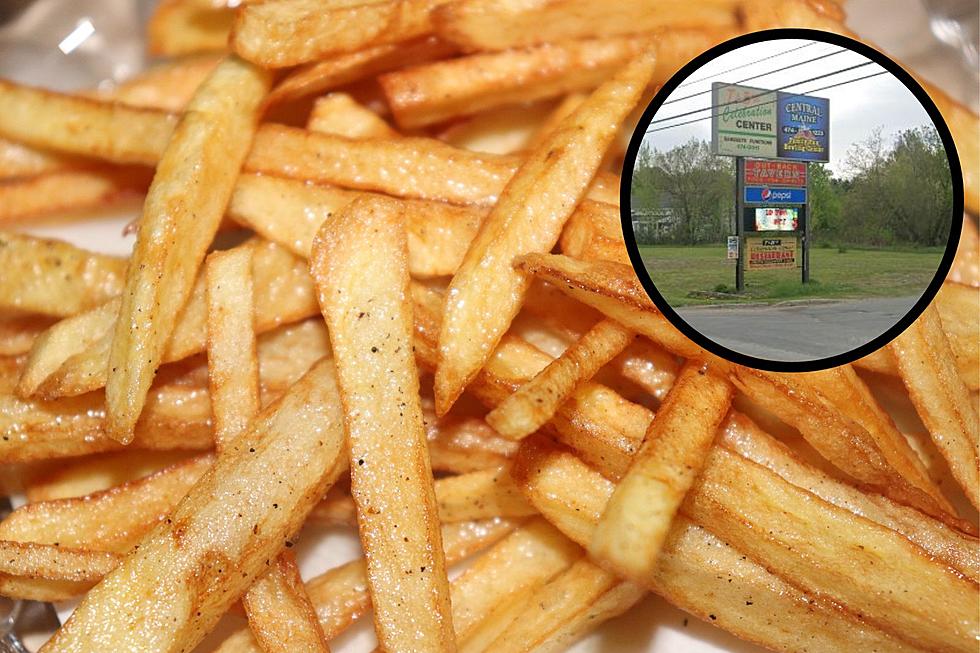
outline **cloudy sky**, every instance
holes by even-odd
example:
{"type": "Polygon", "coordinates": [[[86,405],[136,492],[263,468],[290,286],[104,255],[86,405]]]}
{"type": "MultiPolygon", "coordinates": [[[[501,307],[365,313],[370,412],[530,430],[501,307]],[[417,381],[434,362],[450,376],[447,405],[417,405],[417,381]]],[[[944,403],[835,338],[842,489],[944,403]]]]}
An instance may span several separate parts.
{"type": "Polygon", "coordinates": [[[669,120],[665,119],[711,106],[711,82],[742,83],[748,86],[804,93],[815,91],[813,95],[829,98],[831,127],[830,168],[836,176],[847,176],[846,153],[853,143],[864,140],[872,129],[880,125],[887,140],[903,129],[932,123],[929,116],[909,90],[890,73],[832,88],[816,91],[830,85],[880,72],[884,69],[860,54],[847,50],[778,72],[766,73],[842,50],[840,46],[792,38],[749,45],[720,56],[693,73],[669,96],[668,101],[658,111],[650,128],[661,128],[676,123],[705,118],[694,123],[646,134],[645,142],[655,149],[667,150],[694,138],[710,140],[710,110],[669,120]],[[837,72],[859,64],[870,64],[809,82],[799,83],[808,79],[837,72]]]}

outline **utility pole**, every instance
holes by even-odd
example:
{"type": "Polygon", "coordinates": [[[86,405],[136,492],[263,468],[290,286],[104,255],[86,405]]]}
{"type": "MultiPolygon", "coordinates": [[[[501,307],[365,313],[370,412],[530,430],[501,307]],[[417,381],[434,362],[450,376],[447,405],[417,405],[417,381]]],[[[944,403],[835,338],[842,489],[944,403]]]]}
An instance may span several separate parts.
{"type": "Polygon", "coordinates": [[[744,209],[744,156],[735,156],[736,175],[735,194],[736,192],[735,231],[738,242],[738,253],[736,263],[736,275],[735,279],[736,289],[738,293],[744,292],[745,286],[744,278],[745,250],[743,217],[744,209]]]}

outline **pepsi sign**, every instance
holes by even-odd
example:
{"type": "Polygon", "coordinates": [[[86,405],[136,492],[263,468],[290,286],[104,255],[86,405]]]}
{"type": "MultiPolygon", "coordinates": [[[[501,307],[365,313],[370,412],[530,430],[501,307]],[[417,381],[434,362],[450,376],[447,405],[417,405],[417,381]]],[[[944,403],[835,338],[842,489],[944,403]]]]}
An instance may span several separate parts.
{"type": "Polygon", "coordinates": [[[767,186],[746,186],[744,189],[744,200],[746,203],[763,204],[805,204],[807,201],[806,188],[771,188],[767,186]]]}

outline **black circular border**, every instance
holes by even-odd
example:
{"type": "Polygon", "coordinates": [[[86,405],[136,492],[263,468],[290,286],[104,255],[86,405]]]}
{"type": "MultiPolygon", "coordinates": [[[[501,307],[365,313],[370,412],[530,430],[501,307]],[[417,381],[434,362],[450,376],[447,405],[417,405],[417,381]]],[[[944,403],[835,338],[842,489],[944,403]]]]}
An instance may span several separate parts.
{"type": "Polygon", "coordinates": [[[964,211],[964,193],[962,173],[958,154],[949,129],[935,104],[916,80],[899,65],[877,50],[865,44],[835,33],[799,28],[782,28],[761,31],[739,36],[715,46],[693,59],[676,73],[658,91],[640,118],[625,154],[620,189],[621,224],[627,249],[632,266],[646,292],[665,317],[687,337],[705,349],[721,357],[744,366],[775,372],[805,372],[822,370],[847,364],[875,352],[906,330],[931,302],[941,287],[952,265],[962,229],[962,218],[964,211]],[[805,361],[777,361],[746,355],[723,346],[700,333],[679,316],[657,289],[643,263],[632,227],[631,198],[632,175],[637,155],[647,128],[670,93],[694,72],[718,56],[743,46],[775,39],[808,39],[846,47],[879,64],[901,81],[918,100],[932,120],[945,147],[953,184],[953,208],[949,237],[944,255],[932,281],[908,313],[878,337],[850,351],[824,358],[805,361]]]}

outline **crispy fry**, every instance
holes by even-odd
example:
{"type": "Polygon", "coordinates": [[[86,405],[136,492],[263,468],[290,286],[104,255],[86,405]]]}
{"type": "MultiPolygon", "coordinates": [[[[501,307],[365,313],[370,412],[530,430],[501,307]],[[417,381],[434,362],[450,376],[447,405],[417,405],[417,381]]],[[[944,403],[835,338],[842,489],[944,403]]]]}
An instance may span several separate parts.
{"type": "Polygon", "coordinates": [[[733,393],[730,382],[694,362],[683,369],[673,389],[648,429],[642,446],[606,506],[589,546],[590,555],[629,578],[645,577],[654,569],[674,517],[700,470],[720,424],[728,411],[733,393]]]}
{"type": "Polygon", "coordinates": [[[528,105],[516,105],[478,114],[451,124],[439,134],[438,138],[456,147],[472,151],[506,155],[518,153],[526,150],[531,139],[551,109],[550,102],[541,102],[528,105]]]}
{"type": "Polygon", "coordinates": [[[408,299],[407,238],[399,204],[375,199],[357,201],[322,227],[313,246],[312,268],[337,363],[350,451],[352,493],[358,508],[358,523],[367,562],[377,633],[382,647],[388,650],[455,650],[447,580],[418,391],[418,375],[412,355],[412,308],[408,299]],[[415,606],[409,613],[403,607],[415,606]]]}
{"type": "Polygon", "coordinates": [[[177,118],[171,114],[150,109],[132,107],[119,103],[107,102],[52,92],[0,80],[0,135],[36,147],[89,156],[117,163],[155,164],[163,151],[177,122],[177,118]]]}
{"type": "Polygon", "coordinates": [[[980,293],[977,289],[947,281],[936,296],[934,304],[939,314],[943,330],[949,342],[960,378],[973,391],[980,389],[980,338],[976,338],[980,330],[980,293]]]}
{"type": "Polygon", "coordinates": [[[445,414],[486,361],[519,309],[531,277],[509,266],[514,257],[531,252],[547,252],[556,244],[563,225],[585,194],[619,122],[630,111],[649,81],[653,67],[653,56],[643,55],[598,89],[531,155],[509,183],[479,232],[451,283],[439,341],[440,359],[435,378],[436,407],[438,414],[445,414]],[[478,335],[471,332],[470,325],[479,325],[478,335]]]}
{"type": "Polygon", "coordinates": [[[545,45],[525,50],[514,50],[498,53],[483,53],[413,67],[382,75],[379,80],[397,122],[402,128],[416,128],[510,104],[523,103],[555,97],[575,91],[588,91],[598,86],[641,53],[652,49],[649,37],[632,37],[545,45]]]}
{"type": "MultiPolygon", "coordinates": [[[[377,191],[401,197],[444,201],[459,204],[492,205],[520,164],[518,157],[474,153],[449,146],[434,139],[406,137],[391,139],[354,140],[277,125],[266,125],[259,129],[245,167],[247,171],[295,178],[349,188],[377,191]]],[[[590,192],[590,198],[614,203],[618,202],[619,180],[611,175],[599,174],[590,192]]]]}
{"type": "Polygon", "coordinates": [[[93,92],[92,96],[117,101],[131,106],[153,108],[174,112],[182,111],[200,85],[213,71],[220,61],[221,57],[216,55],[199,55],[186,57],[155,65],[145,71],[108,88],[100,88],[93,92]]]}
{"type": "Polygon", "coordinates": [[[62,170],[80,165],[82,161],[71,156],[44,151],[5,139],[0,138],[0,180],[33,176],[62,170]]]}
{"type": "Polygon", "coordinates": [[[16,312],[0,313],[0,356],[15,356],[29,352],[37,338],[53,324],[54,320],[50,317],[30,314],[23,314],[16,312]]]}
{"type": "Polygon", "coordinates": [[[141,541],[140,546],[83,599],[69,620],[42,649],[46,652],[127,647],[137,644],[142,648],[188,650],[195,646],[234,600],[248,587],[299,528],[309,511],[345,466],[341,409],[331,361],[323,361],[258,417],[247,432],[232,442],[227,451],[178,505],[169,518],[141,541]],[[118,608],[121,602],[128,606],[123,613],[118,608]]]}
{"type": "Polygon", "coordinates": [[[412,0],[345,3],[332,7],[316,0],[280,0],[279,2],[247,6],[239,12],[231,36],[231,47],[244,58],[267,67],[286,67],[320,59],[332,54],[355,52],[369,47],[405,41],[427,35],[432,30],[430,11],[447,0],[412,0]]]}
{"type": "Polygon", "coordinates": [[[278,557],[272,568],[253,585],[243,599],[243,604],[248,615],[252,633],[265,653],[294,651],[323,653],[329,651],[323,631],[302,581],[293,554],[285,552],[278,557]]]}
{"type": "Polygon", "coordinates": [[[75,213],[122,204],[141,196],[149,186],[150,172],[142,168],[126,167],[120,168],[96,167],[91,169],[59,170],[0,182],[0,223],[17,221],[29,218],[75,213]]]}
{"type": "Polygon", "coordinates": [[[258,117],[258,106],[270,86],[270,74],[233,57],[224,60],[195,94],[159,164],[146,201],[126,279],[125,288],[109,354],[106,393],[108,435],[126,444],[130,441],[148,389],[173,330],[175,318],[191,294],[197,272],[226,207],[258,117]]]}
{"type": "Polygon", "coordinates": [[[69,316],[97,305],[119,294],[126,266],[125,259],[88,252],[61,241],[41,239],[8,232],[0,232],[0,269],[5,270],[0,283],[0,310],[19,310],[59,317],[69,316]]]}
{"type": "Polygon", "coordinates": [[[980,422],[965,385],[957,374],[952,353],[935,307],[930,306],[907,330],[889,345],[911,399],[933,441],[942,453],[955,479],[974,506],[980,505],[980,422]]]}
{"type": "Polygon", "coordinates": [[[567,223],[560,239],[561,252],[572,257],[587,260],[607,260],[629,265],[630,261],[623,236],[618,207],[598,202],[583,202],[579,209],[567,223]]]}
{"type": "MultiPolygon", "coordinates": [[[[683,516],[679,516],[671,530],[655,572],[642,583],[686,611],[740,637],[775,650],[797,650],[800,641],[805,638],[808,651],[831,653],[853,649],[868,650],[923,651],[821,597],[806,594],[750,559],[737,549],[683,516]]],[[[582,544],[588,543],[614,485],[572,456],[533,438],[522,443],[518,476],[530,501],[567,536],[582,544]]]]}
{"type": "Polygon", "coordinates": [[[980,287],[980,236],[975,220],[968,215],[964,214],[961,234],[953,264],[948,277],[950,281],[974,287],[980,287]]]}
{"type": "Polygon", "coordinates": [[[271,105],[320,93],[403,66],[420,63],[449,56],[455,52],[455,47],[436,38],[429,37],[408,43],[396,45],[391,44],[375,46],[347,54],[338,55],[298,67],[285,76],[268,95],[265,105],[271,105]]]}
{"type": "Polygon", "coordinates": [[[436,471],[449,471],[459,474],[505,466],[517,450],[517,443],[502,438],[481,419],[473,417],[460,417],[451,415],[440,418],[436,417],[431,402],[423,401],[423,408],[432,468],[436,471]]]}
{"type": "MultiPolygon", "coordinates": [[[[113,300],[97,308],[61,322],[40,338],[29,359],[18,388],[23,397],[36,393],[46,397],[73,396],[103,387],[106,379],[106,363],[111,342],[111,329],[118,313],[119,300],[113,300]],[[84,337],[85,345],[79,342],[84,337]]],[[[256,313],[255,330],[261,334],[281,325],[300,320],[316,313],[317,309],[312,282],[305,262],[272,243],[255,244],[253,267],[256,313]]],[[[164,363],[180,360],[205,350],[207,330],[206,284],[200,275],[189,300],[183,309],[162,357],[164,363]]]]}
{"type": "Polygon", "coordinates": [[[628,581],[623,581],[586,559],[581,559],[560,575],[543,586],[529,598],[526,611],[498,636],[488,649],[497,652],[526,653],[543,653],[547,651],[561,651],[605,621],[621,614],[637,603],[647,593],[641,586],[628,581]]]}
{"type": "Polygon", "coordinates": [[[107,573],[117,566],[119,559],[118,554],[84,550],[45,544],[0,541],[0,594],[14,598],[50,601],[69,599],[86,591],[107,573]]]}
{"type": "Polygon", "coordinates": [[[249,247],[240,247],[236,249],[210,254],[205,265],[208,311],[207,338],[209,390],[212,406],[216,447],[220,453],[229,442],[243,432],[259,409],[259,365],[254,327],[254,299],[252,275],[253,250],[249,247]]]}
{"type": "Polygon", "coordinates": [[[229,9],[218,6],[207,7],[192,0],[164,0],[157,5],[147,24],[147,48],[150,54],[158,56],[177,56],[204,52],[223,51],[227,49],[227,44],[235,13],[229,9]]]}
{"type": "Polygon", "coordinates": [[[712,29],[736,27],[738,23],[736,12],[738,3],[731,0],[711,0],[693,6],[681,0],[665,0],[652,4],[644,0],[621,0],[613,12],[609,6],[593,0],[466,0],[452,3],[436,10],[434,20],[438,35],[468,50],[498,50],[535,44],[581,38],[593,38],[653,31],[664,27],[712,29]]]}
{"type": "Polygon", "coordinates": [[[347,93],[331,93],[316,100],[311,111],[307,126],[308,130],[324,133],[330,133],[354,139],[375,138],[391,138],[398,134],[380,116],[359,104],[347,93]]]}
{"type": "Polygon", "coordinates": [[[440,520],[444,523],[482,519],[494,516],[501,516],[507,518],[516,518],[532,515],[537,513],[524,499],[518,488],[513,484],[508,468],[488,469],[440,479],[435,482],[435,493],[440,520]]]}
{"type": "Polygon", "coordinates": [[[561,403],[583,382],[593,377],[599,369],[624,350],[635,337],[633,333],[611,320],[603,320],[546,367],[542,372],[495,408],[486,417],[488,423],[500,434],[513,439],[523,438],[539,429],[553,417],[561,403]]]}

